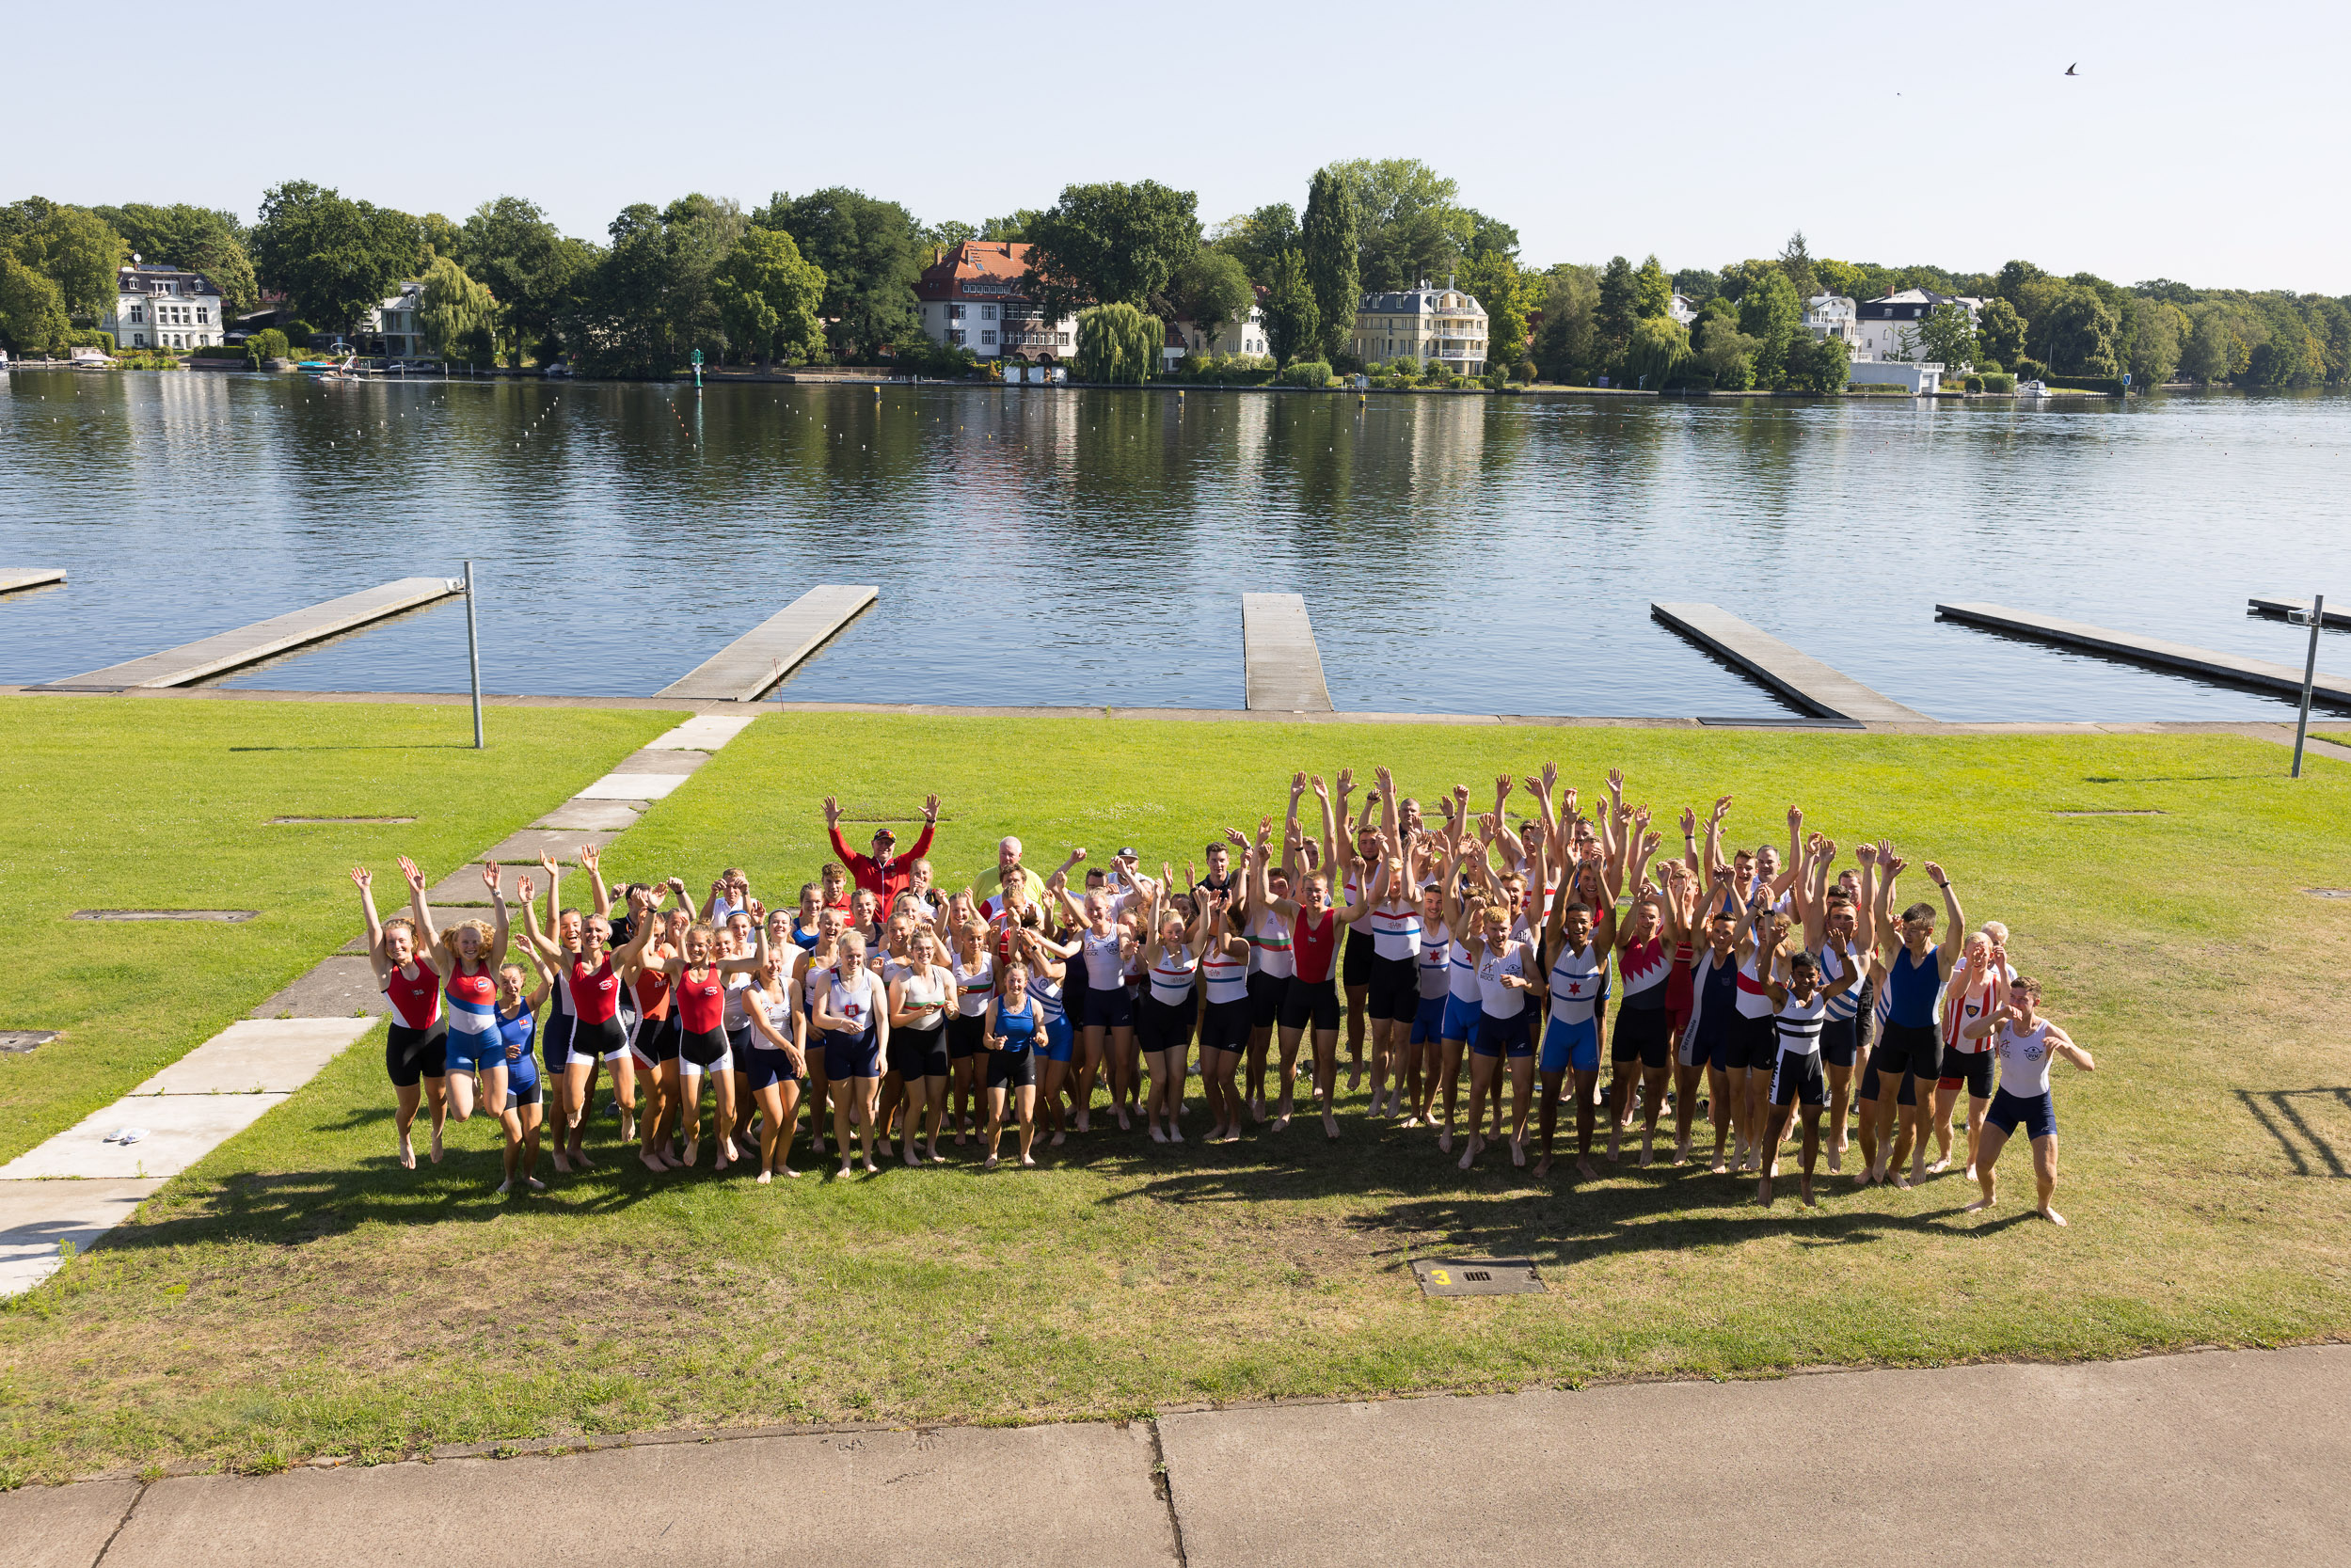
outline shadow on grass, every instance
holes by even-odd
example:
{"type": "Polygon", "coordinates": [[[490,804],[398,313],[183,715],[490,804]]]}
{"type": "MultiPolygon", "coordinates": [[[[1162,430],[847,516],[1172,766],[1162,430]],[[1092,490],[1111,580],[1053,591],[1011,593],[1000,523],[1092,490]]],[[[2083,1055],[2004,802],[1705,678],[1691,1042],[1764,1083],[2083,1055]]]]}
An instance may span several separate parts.
{"type": "Polygon", "coordinates": [[[2234,1091],[2245,1107],[2280,1147],[2299,1176],[2322,1175],[2312,1163],[2313,1158],[2326,1167],[2323,1174],[2338,1178],[2351,1176],[2351,1169],[2327,1135],[2312,1124],[2302,1101],[2351,1111],[2351,1087],[2335,1086],[2295,1090],[2234,1091]]]}

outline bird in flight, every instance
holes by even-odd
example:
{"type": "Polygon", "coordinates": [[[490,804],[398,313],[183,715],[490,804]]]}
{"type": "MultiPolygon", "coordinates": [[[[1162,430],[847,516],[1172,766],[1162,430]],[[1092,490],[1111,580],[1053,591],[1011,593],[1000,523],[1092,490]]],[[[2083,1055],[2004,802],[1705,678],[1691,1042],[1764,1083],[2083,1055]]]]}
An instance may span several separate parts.
{"type": "Polygon", "coordinates": [[[2075,76],[2077,73],[2076,68],[2078,61],[2073,64],[2070,64],[2067,70],[2063,74],[2070,76],[2075,76]]]}

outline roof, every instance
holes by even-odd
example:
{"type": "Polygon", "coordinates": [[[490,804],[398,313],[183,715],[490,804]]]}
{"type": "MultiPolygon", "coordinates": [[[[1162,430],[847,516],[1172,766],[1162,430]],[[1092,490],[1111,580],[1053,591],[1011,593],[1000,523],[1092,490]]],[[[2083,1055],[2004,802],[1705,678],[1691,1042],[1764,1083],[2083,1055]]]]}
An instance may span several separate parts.
{"type": "Polygon", "coordinates": [[[1927,318],[1938,306],[1954,305],[1974,313],[1986,302],[1979,297],[1951,295],[1922,288],[1914,288],[1889,293],[1862,303],[1857,308],[1857,315],[1863,320],[1914,320],[1927,318]]]}
{"type": "Polygon", "coordinates": [[[926,300],[1025,298],[1021,286],[1028,276],[1030,245],[1019,242],[964,241],[945,252],[939,261],[922,272],[914,288],[918,297],[926,300]]]}
{"type": "Polygon", "coordinates": [[[1482,315],[1485,313],[1475,298],[1457,289],[1423,288],[1407,291],[1362,294],[1359,312],[1415,313],[1434,313],[1442,309],[1438,302],[1447,293],[1457,294],[1464,303],[1456,308],[1482,315]]]}
{"type": "Polygon", "coordinates": [[[191,285],[185,293],[217,295],[221,291],[199,273],[167,264],[139,262],[124,264],[118,269],[118,293],[151,294],[166,281],[190,280],[191,285]]]}

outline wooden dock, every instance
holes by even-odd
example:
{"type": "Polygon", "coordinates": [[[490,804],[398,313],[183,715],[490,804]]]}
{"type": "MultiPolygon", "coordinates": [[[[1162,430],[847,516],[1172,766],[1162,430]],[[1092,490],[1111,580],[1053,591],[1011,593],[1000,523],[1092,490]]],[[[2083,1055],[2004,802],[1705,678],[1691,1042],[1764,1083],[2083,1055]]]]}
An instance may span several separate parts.
{"type": "Polygon", "coordinates": [[[1926,715],[1893,701],[1712,604],[1652,602],[1653,617],[1734,665],[1811,714],[1831,721],[1858,724],[1930,722],[1926,715]]]}
{"type": "Polygon", "coordinates": [[[820,584],[739,638],[680,679],[662,689],[657,695],[668,698],[756,702],[878,598],[875,586],[820,584]]]}
{"type": "Polygon", "coordinates": [[[68,577],[64,569],[0,568],[0,593],[8,593],[46,585],[65,582],[68,577]]]}
{"type": "Polygon", "coordinates": [[[1302,595],[1295,594],[1244,594],[1242,606],[1245,652],[1246,706],[1251,711],[1333,712],[1315,640],[1302,595]]]}
{"type": "Polygon", "coordinates": [[[41,685],[38,689],[109,691],[185,686],[463,593],[462,579],[419,577],[404,578],[139,658],[41,685]]]}
{"type": "MultiPolygon", "coordinates": [[[[2307,616],[2311,601],[2302,598],[2284,596],[2252,596],[2248,600],[2250,612],[2281,619],[2294,615],[2307,616]]],[[[2323,612],[2323,625],[2336,628],[2351,628],[2351,610],[2328,609],[2323,612]]]]}
{"type": "MultiPolygon", "coordinates": [[[[2298,698],[2302,684],[2302,669],[1985,603],[1937,604],[1940,617],[2014,635],[2079,648],[2147,665],[2183,672],[2201,678],[2298,698]]],[[[2351,705],[2351,681],[2319,673],[2312,682],[2313,696],[2335,705],[2351,705]]]]}

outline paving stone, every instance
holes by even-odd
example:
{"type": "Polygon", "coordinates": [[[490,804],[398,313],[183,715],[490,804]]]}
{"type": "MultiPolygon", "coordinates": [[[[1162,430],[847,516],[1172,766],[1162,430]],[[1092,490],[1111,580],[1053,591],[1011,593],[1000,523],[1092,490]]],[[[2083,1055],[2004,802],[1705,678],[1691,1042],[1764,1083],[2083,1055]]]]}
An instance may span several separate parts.
{"type": "Polygon", "coordinates": [[[5,1542],[8,1568],[93,1568],[140,1492],[139,1482],[120,1480],[58,1487],[28,1486],[0,1494],[0,1542],[5,1542]]]}
{"type": "Polygon", "coordinates": [[[615,831],[572,831],[527,829],[516,832],[485,853],[484,860],[503,864],[536,865],[542,853],[550,855],[562,865],[576,865],[578,851],[583,845],[601,849],[619,835],[615,831]]]}
{"type": "Polygon", "coordinates": [[[205,1095],[166,1095],[115,1102],[0,1167],[0,1181],[68,1178],[157,1179],[178,1174],[288,1097],[283,1093],[205,1095]],[[147,1135],[129,1147],[104,1141],[108,1135],[124,1127],[140,1128],[147,1135]]]}
{"type": "Polygon", "coordinates": [[[696,750],[659,750],[648,748],[623,757],[611,770],[612,776],[648,775],[689,775],[708,760],[709,752],[696,750]]]}
{"type": "Polygon", "coordinates": [[[363,932],[346,944],[345,953],[357,955],[329,957],[291,985],[263,1002],[247,1016],[257,1019],[276,1019],[283,1015],[298,1018],[348,1018],[362,1013],[377,1018],[389,1013],[389,1005],[366,958],[363,932]]]}
{"type": "Polygon", "coordinates": [[[258,1090],[289,1093],[301,1086],[374,1024],[373,1019],[329,1017],[239,1021],[132,1091],[134,1097],[246,1093],[258,1090]]]}
{"type": "Polygon", "coordinates": [[[647,750],[694,750],[712,752],[722,747],[756,721],[758,715],[703,714],[690,719],[647,744],[647,750]]]}
{"type": "Polygon", "coordinates": [[[532,826],[541,830],[558,830],[568,832],[620,832],[632,826],[649,804],[643,800],[589,800],[576,799],[542,816],[532,826]]]}

